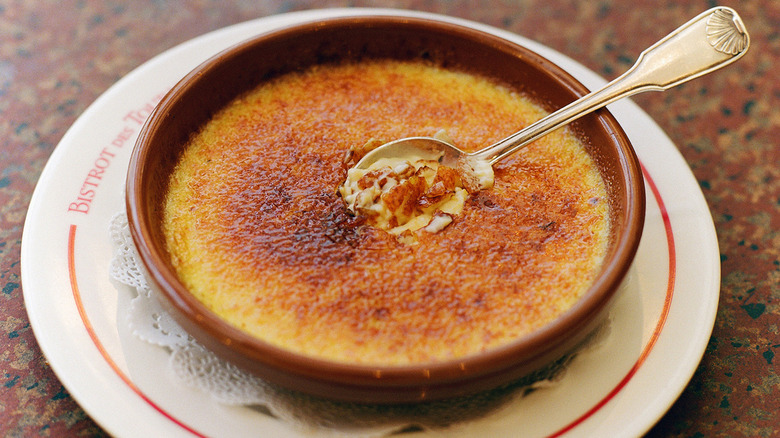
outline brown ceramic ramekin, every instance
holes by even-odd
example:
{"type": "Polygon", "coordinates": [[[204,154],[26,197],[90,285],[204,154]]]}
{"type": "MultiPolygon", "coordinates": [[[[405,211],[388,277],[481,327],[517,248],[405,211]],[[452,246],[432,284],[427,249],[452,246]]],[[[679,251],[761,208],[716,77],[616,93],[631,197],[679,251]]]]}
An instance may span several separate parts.
{"type": "Polygon", "coordinates": [[[586,93],[586,89],[565,71],[530,50],[490,34],[465,27],[434,20],[391,16],[361,16],[330,19],[302,24],[261,35],[214,56],[182,79],[161,101],[140,134],[130,162],[126,191],[127,210],[133,238],[154,288],[158,290],[169,311],[190,334],[220,356],[269,381],[294,390],[334,399],[374,403],[398,403],[437,399],[473,393],[518,379],[568,352],[603,320],[636,252],[643,228],[645,198],[641,170],[626,134],[607,110],[600,110],[572,124],[574,132],[581,138],[606,179],[611,212],[611,234],[607,258],[595,283],[571,309],[544,328],[502,347],[458,360],[412,366],[370,366],[335,363],[299,355],[268,344],[227,324],[193,297],[177,277],[169,259],[161,227],[162,206],[171,173],[187,140],[218,110],[240,94],[257,86],[264,79],[321,62],[379,57],[403,59],[430,59],[496,78],[523,91],[552,111],[586,93]]]}

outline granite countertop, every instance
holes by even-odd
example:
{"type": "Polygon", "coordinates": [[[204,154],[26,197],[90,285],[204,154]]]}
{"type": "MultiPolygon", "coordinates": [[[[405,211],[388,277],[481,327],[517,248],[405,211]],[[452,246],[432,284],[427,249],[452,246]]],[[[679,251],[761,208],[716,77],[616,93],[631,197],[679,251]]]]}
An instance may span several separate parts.
{"type": "MultiPolygon", "coordinates": [[[[24,221],[35,185],[46,163],[62,136],[89,104],[130,71],[160,52],[208,31],[263,16],[311,8],[355,6],[390,7],[443,13],[499,27],[533,39],[574,59],[608,79],[631,66],[639,52],[682,23],[715,4],[707,1],[549,0],[494,1],[452,0],[343,1],[339,0],[232,1],[63,1],[0,1],[0,283],[0,436],[98,436],[105,433],[78,405],[51,370],[36,341],[27,316],[20,276],[20,251],[24,221]]],[[[648,93],[633,98],[664,130],[689,164],[710,208],[718,237],[722,275],[720,303],[713,333],[700,366],[678,400],[648,435],[653,436],[774,436],[780,431],[780,333],[780,110],[780,3],[773,0],[731,1],[720,3],[738,10],[752,37],[752,47],[746,57],[728,68],[665,93],[648,93]]]]}

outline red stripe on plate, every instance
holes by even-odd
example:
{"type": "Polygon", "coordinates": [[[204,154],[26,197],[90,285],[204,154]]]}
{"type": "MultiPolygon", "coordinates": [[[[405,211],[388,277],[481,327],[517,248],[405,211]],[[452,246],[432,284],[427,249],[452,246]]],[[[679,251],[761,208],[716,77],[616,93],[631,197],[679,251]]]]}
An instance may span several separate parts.
{"type": "Polygon", "coordinates": [[[603,398],[576,420],[549,436],[550,437],[558,437],[573,429],[585,421],[607,404],[611,400],[624,388],[637,372],[651,352],[661,333],[667,319],[673,298],[676,275],[676,252],[672,227],[668,212],[658,189],[655,183],[646,168],[642,166],[643,174],[659,207],[664,226],[669,254],[669,273],[666,294],[663,308],[651,337],[633,366],[618,384],[603,398]]]}
{"type": "Polygon", "coordinates": [[[120,368],[107,351],[97,335],[86,313],[81,296],[76,274],[75,263],[75,241],[77,225],[70,225],[68,240],[68,268],[71,288],[76,305],[83,324],[93,343],[110,367],[130,389],[134,392],[148,404],[166,418],[191,433],[199,437],[205,437],[205,436],[179,420],[158,405],[142,392],[120,368]]]}

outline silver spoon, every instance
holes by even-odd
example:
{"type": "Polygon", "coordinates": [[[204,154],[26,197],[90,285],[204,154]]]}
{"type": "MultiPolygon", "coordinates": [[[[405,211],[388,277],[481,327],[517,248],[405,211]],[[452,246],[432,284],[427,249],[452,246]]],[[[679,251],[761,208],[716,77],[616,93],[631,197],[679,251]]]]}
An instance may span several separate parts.
{"type": "Polygon", "coordinates": [[[522,148],[534,140],[576,119],[619,99],[650,90],[663,91],[732,63],[744,55],[749,48],[749,36],[741,19],[733,9],[725,7],[716,7],[699,15],[644,51],[629,70],[599,90],[592,92],[502,140],[479,151],[467,153],[444,141],[429,137],[415,137],[400,139],[387,143],[368,153],[354,165],[355,169],[367,169],[376,161],[383,158],[402,159],[409,157],[438,160],[443,165],[456,167],[459,159],[467,158],[473,167],[491,166],[500,160],[522,148]]]}

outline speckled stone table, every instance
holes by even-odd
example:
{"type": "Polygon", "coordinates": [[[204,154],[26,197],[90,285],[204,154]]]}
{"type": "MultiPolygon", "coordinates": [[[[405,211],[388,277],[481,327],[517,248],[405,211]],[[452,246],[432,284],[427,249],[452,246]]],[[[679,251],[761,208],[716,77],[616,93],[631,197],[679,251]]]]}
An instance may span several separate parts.
{"type": "MultiPolygon", "coordinates": [[[[205,32],[257,17],[316,7],[375,6],[422,10],[465,18],[512,31],[560,51],[609,79],[628,68],[640,51],[688,19],[716,4],[710,1],[559,0],[481,1],[477,0],[319,1],[186,1],[0,0],[0,289],[0,436],[97,436],[105,434],[69,395],[47,364],[28,322],[20,278],[20,247],[27,206],[44,165],[64,133],[88,105],[124,75],[158,53],[205,32]]],[[[730,68],[665,93],[645,94],[633,99],[662,127],[689,163],[711,209],[720,245],[722,277],[720,303],[714,331],[701,364],[681,397],[650,432],[650,436],[772,436],[780,434],[780,220],[780,4],[773,0],[723,1],[740,12],[751,34],[753,46],[746,57],[730,68]]]]}

